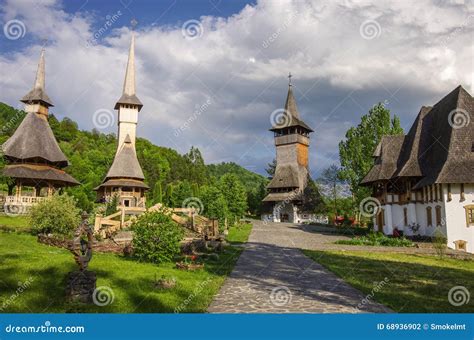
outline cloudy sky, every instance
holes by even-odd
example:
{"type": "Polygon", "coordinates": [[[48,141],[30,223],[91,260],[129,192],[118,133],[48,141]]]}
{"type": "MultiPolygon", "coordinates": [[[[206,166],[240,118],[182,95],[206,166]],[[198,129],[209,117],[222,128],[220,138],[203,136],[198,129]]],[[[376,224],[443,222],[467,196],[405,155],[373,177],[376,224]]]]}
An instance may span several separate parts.
{"type": "Polygon", "coordinates": [[[407,131],[421,105],[432,105],[460,84],[472,94],[474,75],[473,55],[474,5],[472,1],[351,1],[306,1],[268,0],[253,2],[208,0],[198,1],[165,0],[160,2],[133,0],[112,1],[84,0],[63,1],[53,0],[35,1],[1,0],[0,63],[0,101],[20,109],[19,100],[32,86],[41,46],[46,45],[46,90],[56,106],[51,111],[60,118],[69,117],[78,122],[81,129],[99,128],[104,132],[114,132],[116,128],[114,105],[121,94],[133,18],[137,19],[136,32],[137,93],[144,105],[139,118],[138,135],[149,139],[158,145],[174,148],[183,153],[193,145],[199,147],[208,163],[234,161],[250,170],[261,173],[274,156],[273,138],[269,130],[272,112],[283,107],[286,97],[289,71],[293,74],[294,90],[302,118],[315,130],[311,141],[310,165],[313,176],[337,160],[337,145],[349,127],[355,124],[376,102],[384,102],[389,109],[401,117],[403,126],[407,131]]]}

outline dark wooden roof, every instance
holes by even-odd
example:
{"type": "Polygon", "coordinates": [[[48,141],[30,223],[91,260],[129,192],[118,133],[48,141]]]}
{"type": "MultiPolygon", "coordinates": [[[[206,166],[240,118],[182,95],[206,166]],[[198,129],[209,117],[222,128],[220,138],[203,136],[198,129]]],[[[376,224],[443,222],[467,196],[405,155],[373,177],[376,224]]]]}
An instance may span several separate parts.
{"type": "Polygon", "coordinates": [[[390,144],[385,144],[386,136],[381,140],[381,155],[377,158],[373,167],[360,184],[368,184],[381,180],[391,180],[402,177],[413,177],[420,179],[414,187],[415,189],[436,183],[474,183],[474,103],[473,98],[462,86],[458,86],[432,107],[422,107],[413,125],[407,135],[403,139],[400,149],[397,142],[393,144],[393,149],[384,154],[384,144],[390,149],[390,144]],[[396,168],[393,172],[394,159],[396,159],[396,168]]]}
{"type": "Polygon", "coordinates": [[[283,165],[281,166],[277,166],[275,170],[275,174],[270,182],[267,186],[268,189],[287,188],[299,188],[299,178],[298,174],[299,174],[298,170],[295,166],[287,165],[283,165]]]}
{"type": "Polygon", "coordinates": [[[131,187],[148,189],[150,187],[147,185],[139,180],[130,179],[124,178],[120,178],[122,179],[113,179],[107,180],[103,183],[94,189],[94,190],[98,190],[103,187],[131,187]]]}
{"type": "Polygon", "coordinates": [[[263,202],[279,202],[287,200],[288,202],[293,201],[301,200],[302,196],[301,192],[297,189],[289,192],[285,192],[269,193],[263,200],[263,202]]]}
{"type": "Polygon", "coordinates": [[[383,136],[374,153],[375,159],[375,164],[361,182],[363,184],[371,183],[378,180],[389,180],[397,170],[397,162],[403,142],[404,142],[405,136],[401,135],[396,135],[394,136],[383,136]]]}
{"type": "Polygon", "coordinates": [[[138,160],[133,144],[132,144],[129,136],[127,135],[120,149],[117,153],[114,159],[113,163],[108,172],[106,176],[106,180],[114,178],[130,178],[135,179],[144,180],[144,175],[138,160]]]}
{"type": "Polygon", "coordinates": [[[2,149],[4,154],[7,158],[25,161],[41,159],[46,161],[59,167],[64,167],[68,165],[68,160],[61,150],[55,138],[47,119],[36,113],[27,113],[25,117],[13,135],[3,144],[2,149]]]}
{"type": "Polygon", "coordinates": [[[63,186],[72,186],[79,185],[79,182],[63,170],[52,167],[48,165],[26,164],[11,164],[4,167],[3,171],[3,175],[9,177],[23,179],[23,184],[30,185],[44,181],[47,182],[55,182],[59,183],[63,186]]]}
{"type": "Polygon", "coordinates": [[[291,84],[289,88],[284,110],[283,114],[287,115],[286,119],[281,120],[285,122],[281,125],[274,125],[269,131],[277,131],[291,127],[301,127],[305,129],[309,132],[314,132],[300,117],[297,106],[296,101],[294,97],[291,84]]]}

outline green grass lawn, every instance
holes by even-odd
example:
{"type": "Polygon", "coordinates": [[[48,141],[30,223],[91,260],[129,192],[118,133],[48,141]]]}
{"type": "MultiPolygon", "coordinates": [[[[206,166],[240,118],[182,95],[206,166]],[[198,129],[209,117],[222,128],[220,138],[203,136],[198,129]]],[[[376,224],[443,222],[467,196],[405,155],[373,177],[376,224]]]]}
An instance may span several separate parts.
{"type": "Polygon", "coordinates": [[[305,254],[328,269],[365,294],[371,293],[375,285],[387,278],[388,282],[375,294],[374,299],[397,312],[410,313],[474,313],[474,261],[448,258],[440,259],[434,256],[391,253],[380,253],[340,251],[316,251],[304,250],[305,254]],[[470,291],[471,295],[469,303],[458,307],[451,305],[448,300],[448,293],[453,286],[464,286],[470,291]]]}
{"type": "Polygon", "coordinates": [[[229,232],[226,238],[228,242],[236,244],[243,243],[247,242],[248,238],[252,229],[252,224],[248,223],[247,223],[229,228],[229,232]]]}
{"type": "Polygon", "coordinates": [[[29,231],[28,221],[26,216],[10,216],[2,214],[0,214],[0,229],[11,231],[29,231]]]}
{"type": "Polygon", "coordinates": [[[65,302],[65,278],[67,273],[77,269],[72,255],[66,250],[39,244],[34,236],[25,234],[0,232],[0,312],[32,312],[45,313],[68,312],[120,312],[124,313],[153,312],[174,312],[175,308],[182,307],[182,312],[205,312],[214,295],[217,293],[225,278],[231,271],[241,251],[235,247],[228,246],[224,252],[219,254],[219,259],[206,260],[204,269],[193,272],[174,269],[174,263],[159,265],[141,263],[113,254],[94,253],[88,269],[97,273],[97,287],[106,286],[113,290],[114,300],[112,304],[101,307],[95,305],[73,304],[65,302]],[[168,290],[154,289],[155,278],[159,279],[163,275],[176,278],[177,286],[168,290]],[[16,295],[19,285],[27,281],[32,283],[21,293],[16,295]],[[9,305],[2,309],[5,303],[9,305]]]}

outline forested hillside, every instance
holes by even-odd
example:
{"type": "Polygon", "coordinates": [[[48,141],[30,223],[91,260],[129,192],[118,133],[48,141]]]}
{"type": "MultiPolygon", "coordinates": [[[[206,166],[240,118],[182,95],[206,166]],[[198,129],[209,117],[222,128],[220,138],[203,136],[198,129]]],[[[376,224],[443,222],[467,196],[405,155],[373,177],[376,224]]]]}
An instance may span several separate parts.
{"type": "MultiPolygon", "coordinates": [[[[233,209],[232,205],[238,205],[240,209],[244,209],[254,213],[258,213],[260,202],[265,193],[264,189],[267,179],[262,176],[249,171],[234,163],[226,163],[206,165],[199,149],[192,147],[189,152],[183,155],[172,149],[158,146],[143,138],[138,138],[136,144],[138,157],[145,175],[145,181],[150,187],[148,194],[148,204],[162,202],[169,206],[181,206],[184,200],[190,197],[198,197],[204,200],[204,205],[210,205],[207,209],[215,209],[215,215],[222,209],[233,209]],[[231,195],[239,196],[239,191],[243,191],[241,197],[246,202],[239,202],[239,198],[233,198],[231,195]],[[227,198],[224,187],[230,188],[231,193],[227,198]],[[233,200],[222,207],[223,202],[218,200],[233,200]],[[235,180],[239,182],[238,186],[232,184],[235,180]]],[[[61,148],[71,163],[67,171],[83,185],[66,190],[76,197],[81,208],[90,211],[93,207],[96,196],[93,188],[100,184],[113,160],[116,147],[116,134],[104,134],[97,130],[87,131],[79,130],[77,123],[67,118],[58,121],[54,115],[50,115],[49,122],[61,148]]],[[[26,113],[22,112],[0,102],[0,144],[3,144],[21,122],[26,113]]],[[[6,190],[7,178],[1,178],[2,190],[6,190]]]]}

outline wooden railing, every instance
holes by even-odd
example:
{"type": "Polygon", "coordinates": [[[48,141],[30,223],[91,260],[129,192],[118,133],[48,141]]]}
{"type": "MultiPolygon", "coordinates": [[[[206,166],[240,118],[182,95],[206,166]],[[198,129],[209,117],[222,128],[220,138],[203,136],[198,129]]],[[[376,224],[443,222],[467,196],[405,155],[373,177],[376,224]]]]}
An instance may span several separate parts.
{"type": "Polygon", "coordinates": [[[14,204],[31,206],[44,200],[48,198],[47,197],[27,196],[6,196],[5,199],[5,204],[14,204]]]}

